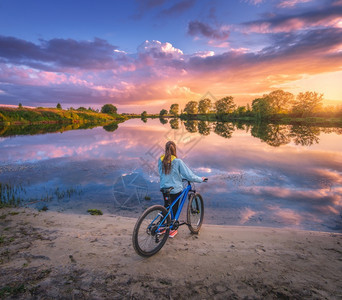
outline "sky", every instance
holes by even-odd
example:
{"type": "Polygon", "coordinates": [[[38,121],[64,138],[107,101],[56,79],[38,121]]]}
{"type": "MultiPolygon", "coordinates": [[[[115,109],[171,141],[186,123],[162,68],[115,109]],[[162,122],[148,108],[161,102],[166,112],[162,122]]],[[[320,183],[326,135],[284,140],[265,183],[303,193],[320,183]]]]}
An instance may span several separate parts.
{"type": "Polygon", "coordinates": [[[224,96],[233,96],[237,105],[244,105],[256,98],[277,89],[282,89],[296,94],[307,91],[323,93],[326,100],[342,100],[342,0],[211,0],[152,0],[140,1],[130,0],[122,1],[100,0],[49,1],[43,0],[0,0],[0,104],[53,107],[59,102],[64,108],[81,106],[99,108],[107,102],[118,106],[118,112],[140,112],[144,110],[154,113],[163,108],[168,109],[172,103],[179,103],[182,108],[190,100],[197,101],[209,95],[213,101],[224,96]]]}

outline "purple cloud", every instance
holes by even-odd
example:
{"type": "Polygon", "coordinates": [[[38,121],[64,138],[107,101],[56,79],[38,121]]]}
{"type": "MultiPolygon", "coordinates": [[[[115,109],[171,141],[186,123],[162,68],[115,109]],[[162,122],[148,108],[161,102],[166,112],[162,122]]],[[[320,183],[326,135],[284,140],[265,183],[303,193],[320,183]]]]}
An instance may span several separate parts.
{"type": "Polygon", "coordinates": [[[330,28],[328,29],[319,29],[297,34],[287,34],[289,33],[276,34],[271,37],[272,43],[270,47],[265,47],[262,51],[254,53],[238,53],[231,51],[219,55],[204,57],[191,57],[188,64],[188,68],[204,71],[213,71],[230,68],[238,68],[242,69],[249,66],[256,65],[260,65],[267,62],[275,68],[274,63],[289,62],[294,59],[303,58],[302,62],[306,65],[314,67],[316,65],[314,58],[320,57],[320,64],[323,60],[331,65],[330,59],[333,54],[336,61],[336,70],[338,70],[339,63],[342,59],[342,53],[331,53],[331,50],[339,46],[342,42],[342,29],[336,28],[330,28]]]}
{"type": "Polygon", "coordinates": [[[51,71],[59,71],[70,68],[89,70],[96,70],[113,69],[118,67],[114,57],[114,51],[117,47],[108,43],[107,41],[97,38],[92,41],[78,41],[71,39],[53,39],[48,41],[42,40],[40,44],[36,44],[23,40],[12,37],[0,36],[0,62],[5,63],[9,63],[17,65],[24,65],[42,70],[51,71]]]}
{"type": "Polygon", "coordinates": [[[192,7],[195,3],[195,0],[185,0],[174,4],[170,7],[161,11],[160,15],[163,16],[168,16],[176,14],[179,14],[187,10],[192,7]]]}
{"type": "Polygon", "coordinates": [[[246,27],[248,32],[267,33],[287,32],[291,32],[297,30],[306,29],[314,27],[316,28],[337,27],[341,26],[340,22],[342,17],[342,6],[335,5],[330,7],[319,9],[321,10],[316,10],[293,15],[272,15],[271,17],[260,20],[249,22],[241,24],[246,27]]]}
{"type": "Polygon", "coordinates": [[[226,40],[229,36],[230,33],[228,29],[222,28],[218,28],[214,29],[208,24],[198,21],[190,21],[188,25],[188,34],[192,36],[198,37],[199,36],[203,36],[210,39],[219,40],[226,40]]]}

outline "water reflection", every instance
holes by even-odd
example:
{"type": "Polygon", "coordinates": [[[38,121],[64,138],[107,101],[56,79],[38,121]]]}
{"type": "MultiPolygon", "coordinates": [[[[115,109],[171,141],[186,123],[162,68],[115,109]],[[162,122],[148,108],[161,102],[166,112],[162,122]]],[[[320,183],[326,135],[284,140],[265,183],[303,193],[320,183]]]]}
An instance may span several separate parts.
{"type": "Polygon", "coordinates": [[[342,132],[340,128],[305,127],[298,125],[252,124],[193,121],[182,122],[178,119],[168,119],[168,124],[156,119],[144,123],[138,118],[113,126],[31,136],[21,136],[0,139],[0,181],[21,184],[25,190],[25,198],[41,200],[43,195],[54,195],[57,188],[61,191],[76,190],[80,192],[58,200],[56,196],[48,203],[50,209],[85,212],[89,208],[98,208],[108,212],[135,216],[146,206],[157,203],[162,203],[156,170],[156,162],[163,149],[165,142],[170,139],[175,140],[179,149],[178,153],[198,175],[209,177],[210,181],[206,184],[198,184],[197,188],[205,198],[206,212],[205,223],[286,227],[339,232],[342,230],[342,132]],[[122,189],[119,185],[123,180],[126,186],[136,184],[135,188],[122,189]],[[135,175],[139,179],[136,183],[130,181],[135,175]],[[133,195],[127,192],[134,190],[133,195]]]}
{"type": "Polygon", "coordinates": [[[172,119],[170,121],[170,125],[171,129],[179,129],[179,119],[177,118],[172,119]]]}
{"type": "Polygon", "coordinates": [[[207,121],[199,121],[198,124],[198,132],[202,135],[206,136],[210,134],[211,128],[210,123],[207,121]]]}
{"type": "Polygon", "coordinates": [[[234,131],[234,126],[232,123],[226,122],[216,122],[216,124],[214,126],[214,132],[218,135],[225,138],[231,138],[234,131]]]}
{"type": "Polygon", "coordinates": [[[168,120],[162,117],[160,117],[159,120],[162,125],[163,123],[163,125],[168,123],[168,120]]]}

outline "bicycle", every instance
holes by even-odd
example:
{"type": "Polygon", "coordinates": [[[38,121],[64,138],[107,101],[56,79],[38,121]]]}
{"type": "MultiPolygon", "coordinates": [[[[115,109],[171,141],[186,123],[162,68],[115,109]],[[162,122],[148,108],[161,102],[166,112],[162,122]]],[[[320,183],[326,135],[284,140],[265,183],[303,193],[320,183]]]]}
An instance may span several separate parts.
{"type": "MultiPolygon", "coordinates": [[[[203,222],[204,210],[203,199],[201,195],[197,193],[190,181],[186,180],[188,184],[183,190],[181,194],[169,205],[166,208],[161,205],[155,205],[146,209],[136,222],[133,232],[132,240],[134,249],[140,256],[149,257],[157,253],[164,245],[168,239],[170,230],[176,230],[180,227],[178,226],[187,225],[192,234],[198,234],[203,222]],[[187,210],[187,222],[180,223],[178,220],[187,197],[189,200],[187,210]],[[179,201],[180,201],[176,214],[174,217],[172,207],[179,201]]],[[[160,189],[164,196],[169,200],[170,193],[173,187],[160,189]]],[[[206,178],[202,181],[206,182],[209,178],[206,178]]]]}

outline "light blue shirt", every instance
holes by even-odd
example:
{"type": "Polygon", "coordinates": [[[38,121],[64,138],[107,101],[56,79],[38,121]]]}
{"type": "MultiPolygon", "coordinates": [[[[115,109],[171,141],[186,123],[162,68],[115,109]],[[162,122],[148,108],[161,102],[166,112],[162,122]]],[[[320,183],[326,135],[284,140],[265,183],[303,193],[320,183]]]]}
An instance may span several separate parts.
{"type": "Polygon", "coordinates": [[[160,188],[174,187],[174,189],[169,193],[174,194],[181,192],[183,189],[182,178],[192,182],[203,182],[202,178],[194,174],[186,165],[181,159],[176,158],[172,160],[171,165],[171,170],[169,174],[164,174],[162,168],[162,161],[160,157],[158,161],[158,166],[160,178],[160,188]]]}

